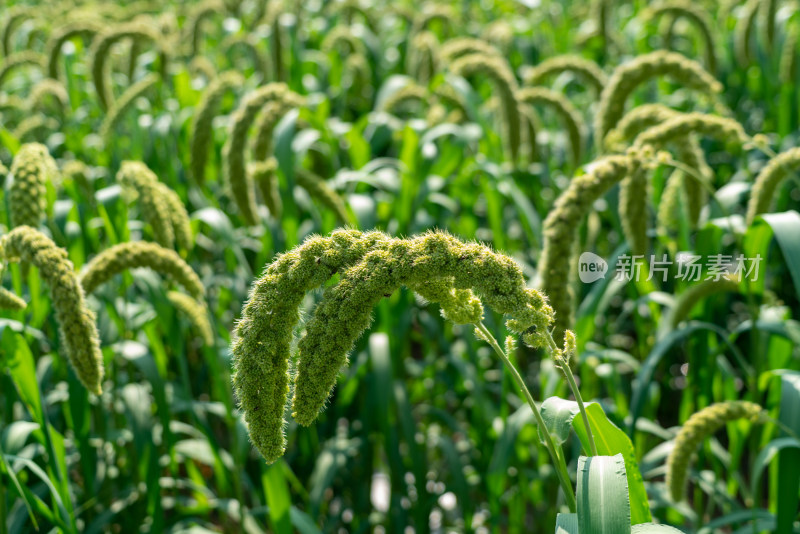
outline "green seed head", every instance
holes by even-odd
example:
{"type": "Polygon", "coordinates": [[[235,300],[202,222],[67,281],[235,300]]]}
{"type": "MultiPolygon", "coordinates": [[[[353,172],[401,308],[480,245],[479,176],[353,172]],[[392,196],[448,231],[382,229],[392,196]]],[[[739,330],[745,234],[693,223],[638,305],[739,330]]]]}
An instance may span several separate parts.
{"type": "Polygon", "coordinates": [[[553,208],[545,219],[543,228],[544,242],[541,256],[538,265],[538,270],[542,280],[542,288],[555,312],[555,327],[554,338],[558,341],[563,338],[565,330],[571,327],[573,322],[573,305],[574,295],[571,285],[577,268],[573,268],[576,258],[575,250],[578,237],[578,229],[584,217],[592,209],[592,204],[612,187],[631,174],[638,164],[635,158],[627,156],[609,156],[595,162],[587,167],[587,173],[573,178],[568,187],[556,200],[553,208]]]}
{"type": "Polygon", "coordinates": [[[668,323],[671,328],[676,328],[682,321],[688,317],[694,306],[713,295],[723,293],[740,292],[740,284],[738,279],[730,274],[717,279],[709,279],[695,284],[679,295],[668,317],[668,323]]]}
{"type": "Polygon", "coordinates": [[[668,76],[684,87],[705,93],[715,99],[722,88],[721,84],[702,68],[700,64],[680,54],[664,51],[659,51],[639,56],[631,61],[620,66],[615,70],[601,94],[600,101],[595,117],[595,139],[600,149],[606,135],[618,122],[624,113],[626,101],[635,89],[647,81],[659,76],[668,76]]]}
{"type": "Polygon", "coordinates": [[[566,72],[572,73],[578,78],[587,83],[599,94],[608,82],[608,78],[596,63],[579,56],[569,55],[560,55],[548,59],[526,72],[523,76],[526,85],[541,85],[549,78],[555,77],[566,72]]]}
{"type": "Polygon", "coordinates": [[[778,155],[769,161],[767,165],[760,171],[751,190],[750,197],[747,208],[747,223],[751,225],[759,214],[769,211],[772,202],[779,185],[787,178],[800,163],[800,147],[790,149],[778,155]]]}
{"type": "Polygon", "coordinates": [[[454,321],[472,324],[481,319],[484,305],[510,316],[507,327],[532,346],[544,346],[553,313],[542,294],[526,287],[519,266],[511,259],[476,243],[464,243],[444,233],[431,233],[408,239],[395,239],[379,232],[362,233],[343,229],[326,238],[312,237],[301,246],[277,258],[254,287],[237,328],[234,344],[234,383],[254,444],[269,462],[281,456],[285,446],[283,412],[289,388],[288,363],[294,328],[299,319],[298,307],[307,291],[320,286],[335,273],[340,273],[340,282],[326,290],[298,345],[298,361],[293,408],[295,419],[302,424],[310,424],[324,405],[353,344],[370,322],[372,308],[382,298],[402,286],[419,291],[424,298],[441,303],[444,315],[454,321]]]}
{"type": "Polygon", "coordinates": [[[68,260],[66,250],[58,247],[47,237],[39,231],[27,226],[19,226],[0,239],[0,252],[3,258],[10,261],[19,260],[37,267],[42,278],[50,287],[52,301],[66,354],[78,377],[85,387],[96,394],[100,395],[103,372],[103,361],[93,312],[86,306],[83,289],[79,283],[72,263],[68,260]]]}
{"type": "Polygon", "coordinates": [[[213,132],[212,123],[219,110],[220,105],[225,94],[243,83],[243,77],[236,71],[227,71],[214,78],[205,91],[197,107],[192,119],[191,130],[191,146],[190,150],[192,175],[198,183],[203,184],[205,180],[205,170],[208,154],[211,149],[211,141],[213,132]]]}
{"type": "Polygon", "coordinates": [[[327,208],[335,213],[340,223],[347,223],[354,222],[348,212],[344,201],[341,196],[332,189],[324,179],[316,174],[305,169],[297,169],[295,176],[298,185],[307,191],[311,197],[327,208]]]}
{"type": "Polygon", "coordinates": [[[15,156],[11,168],[13,179],[9,194],[10,223],[12,227],[23,226],[38,227],[43,219],[46,207],[46,184],[58,176],[57,165],[44,145],[37,143],[29,143],[22,146],[15,156]]]}
{"type": "Polygon", "coordinates": [[[167,248],[173,248],[175,241],[175,230],[172,223],[173,217],[172,212],[175,206],[164,196],[164,186],[159,182],[157,177],[144,163],[132,161],[123,161],[117,176],[117,180],[131,197],[138,199],[139,208],[144,221],[150,224],[155,241],[167,248]]]}
{"type": "MultiPolygon", "coordinates": [[[[160,47],[162,36],[156,27],[143,19],[113,26],[97,35],[93,42],[90,50],[92,78],[101,107],[105,110],[110,108],[114,100],[110,85],[109,61],[112,47],[121,40],[130,39],[136,43],[149,42],[154,43],[160,47]]],[[[160,61],[164,62],[164,50],[160,50],[162,57],[160,61]]]]}
{"type": "Polygon", "coordinates": [[[713,138],[725,142],[729,142],[742,145],[749,139],[740,123],[732,119],[703,113],[679,113],[663,122],[647,129],[636,137],[635,144],[639,146],[650,145],[655,148],[659,148],[672,141],[694,135],[713,138]]]}
{"type": "Polygon", "coordinates": [[[655,20],[661,17],[669,17],[673,22],[677,19],[685,19],[695,27],[702,41],[705,54],[705,64],[708,71],[714,74],[717,70],[717,57],[714,43],[713,30],[713,24],[707,11],[691,2],[683,0],[669,0],[656,5],[645,12],[645,18],[655,20]]]}
{"type": "Polygon", "coordinates": [[[572,164],[576,165],[580,163],[583,147],[586,127],[579,112],[563,94],[546,88],[538,87],[534,88],[524,88],[518,91],[516,98],[521,103],[544,106],[552,108],[562,121],[567,131],[571,147],[572,164]]]}
{"type": "Polygon", "coordinates": [[[159,80],[159,76],[153,73],[151,73],[127,88],[120,97],[120,98],[114,101],[104,118],[100,130],[100,135],[108,148],[112,145],[116,127],[140,97],[144,96],[150,89],[154,87],[159,80]]]}
{"type": "Polygon", "coordinates": [[[47,59],[47,68],[48,76],[53,79],[59,79],[59,65],[62,47],[68,41],[78,36],[88,36],[96,34],[101,28],[101,22],[93,18],[84,17],[77,18],[60,26],[53,31],[48,40],[45,47],[47,59]]]}
{"type": "Polygon", "coordinates": [[[255,224],[257,210],[252,182],[246,172],[246,156],[247,138],[250,128],[264,107],[269,103],[283,100],[292,101],[300,100],[300,96],[290,91],[284,83],[270,83],[259,88],[248,94],[233,116],[228,138],[223,148],[223,159],[225,163],[225,175],[233,198],[245,222],[250,225],[255,224]]]}
{"type": "Polygon", "coordinates": [[[6,309],[14,311],[24,310],[28,304],[23,299],[5,288],[0,288],[0,309],[6,309]]]}
{"type": "Polygon", "coordinates": [[[481,54],[501,57],[500,50],[485,40],[471,37],[458,37],[445,42],[441,48],[439,55],[442,61],[447,64],[463,56],[471,54],[481,54]]]}
{"type": "Polygon", "coordinates": [[[727,423],[740,419],[744,419],[754,423],[760,423],[766,420],[766,413],[761,406],[747,401],[728,401],[711,405],[692,415],[682,427],[675,440],[675,444],[667,460],[666,484],[674,501],[678,502],[683,500],[689,466],[695,452],[702,443],[727,423]]]}
{"type": "Polygon", "coordinates": [[[183,293],[175,291],[171,291],[166,294],[173,306],[187,317],[199,336],[205,346],[210,347],[214,345],[214,336],[209,317],[209,311],[207,307],[203,302],[183,293]]]}
{"type": "Polygon", "coordinates": [[[253,163],[248,167],[248,172],[253,182],[257,185],[261,192],[262,199],[269,210],[270,214],[276,219],[280,219],[282,212],[282,201],[280,195],[277,173],[278,167],[277,161],[273,156],[265,160],[253,163]]]}
{"type": "Polygon", "coordinates": [[[66,89],[62,83],[52,78],[47,78],[38,82],[33,87],[26,103],[26,107],[31,111],[36,112],[45,110],[48,97],[57,104],[57,109],[59,113],[63,114],[69,105],[69,97],[66,89]]]}
{"type": "Polygon", "coordinates": [[[503,117],[508,134],[508,147],[512,161],[516,162],[521,142],[521,126],[519,106],[516,96],[518,85],[508,61],[501,57],[487,54],[474,53],[461,56],[450,65],[450,71],[457,75],[465,77],[477,76],[488,78],[494,86],[503,110],[503,117]]]}
{"type": "Polygon", "coordinates": [[[175,251],[163,247],[155,243],[139,241],[117,244],[101,252],[85,265],[81,273],[80,280],[82,286],[87,293],[92,293],[101,285],[109,280],[114,276],[129,269],[145,267],[165,276],[179,284],[195,299],[202,300],[205,293],[204,286],[195,272],[175,251]]]}
{"type": "Polygon", "coordinates": [[[28,50],[24,51],[18,52],[5,56],[0,66],[0,88],[5,79],[15,70],[20,67],[27,66],[34,66],[44,70],[46,59],[44,55],[38,52],[28,50]]]}

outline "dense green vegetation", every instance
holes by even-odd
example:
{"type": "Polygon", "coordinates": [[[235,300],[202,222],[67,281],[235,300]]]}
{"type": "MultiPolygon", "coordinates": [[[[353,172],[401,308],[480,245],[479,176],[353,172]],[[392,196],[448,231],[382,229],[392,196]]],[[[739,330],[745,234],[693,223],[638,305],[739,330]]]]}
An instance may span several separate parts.
{"type": "Polygon", "coordinates": [[[773,0],[640,2],[487,0],[462,2],[222,0],[113,3],[84,0],[0,3],[0,532],[276,532],[469,532],[597,534],[800,532],[800,147],[800,13],[795,2],[773,0]]]}

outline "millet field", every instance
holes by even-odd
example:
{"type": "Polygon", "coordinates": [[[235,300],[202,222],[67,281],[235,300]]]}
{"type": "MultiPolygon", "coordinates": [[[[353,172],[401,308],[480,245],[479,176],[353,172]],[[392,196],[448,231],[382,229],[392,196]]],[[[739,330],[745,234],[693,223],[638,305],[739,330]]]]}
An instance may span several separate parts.
{"type": "Polygon", "coordinates": [[[799,534],[800,517],[800,5],[797,0],[134,0],[0,0],[0,534],[41,533],[452,534],[799,534]]]}

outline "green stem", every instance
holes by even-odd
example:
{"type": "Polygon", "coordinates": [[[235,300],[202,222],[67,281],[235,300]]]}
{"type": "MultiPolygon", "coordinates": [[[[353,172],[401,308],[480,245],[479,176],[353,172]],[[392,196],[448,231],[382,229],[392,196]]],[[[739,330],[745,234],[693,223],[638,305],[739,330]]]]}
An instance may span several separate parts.
{"type": "Polygon", "coordinates": [[[531,394],[519,372],[510,360],[508,356],[491,333],[481,321],[474,325],[501,359],[507,368],[516,384],[523,394],[533,413],[544,440],[547,449],[555,466],[559,481],[566,498],[568,506],[571,512],[576,512],[576,501],[570,478],[567,472],[564,458],[558,454],[555,445],[538,408],[531,394]]]}
{"type": "Polygon", "coordinates": [[[563,372],[572,391],[579,408],[583,421],[584,425],[587,430],[587,438],[588,438],[591,456],[597,456],[598,453],[584,403],[570,367],[569,362],[565,362],[559,367],[563,372]]]}
{"type": "MultiPolygon", "coordinates": [[[[589,456],[597,456],[598,454],[591,427],[584,403],[570,366],[570,362],[568,361],[569,355],[565,355],[564,361],[557,361],[556,365],[564,374],[578,406],[587,433],[587,437],[589,444],[589,456]]],[[[558,349],[552,337],[551,333],[547,330],[547,339],[551,350],[551,354],[555,354],[558,349]]]]}

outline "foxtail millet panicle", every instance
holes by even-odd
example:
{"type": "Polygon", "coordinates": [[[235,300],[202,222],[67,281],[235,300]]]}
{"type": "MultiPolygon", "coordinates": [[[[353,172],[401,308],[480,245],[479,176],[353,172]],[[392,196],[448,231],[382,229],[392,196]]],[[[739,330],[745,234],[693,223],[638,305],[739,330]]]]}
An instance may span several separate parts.
{"type": "Polygon", "coordinates": [[[637,162],[628,156],[607,156],[588,165],[586,174],[575,177],[557,199],[543,224],[544,244],[537,268],[542,280],[542,288],[555,312],[555,325],[554,338],[558,344],[566,331],[573,326],[573,305],[574,293],[571,285],[574,278],[573,265],[576,255],[577,231],[584,217],[597,199],[631,173],[637,162]]]}
{"type": "Polygon", "coordinates": [[[746,401],[727,401],[713,404],[695,413],[684,423],[675,439],[675,444],[669,455],[666,465],[666,485],[674,502],[679,502],[683,499],[689,467],[695,452],[702,443],[726,424],[735,420],[744,419],[754,423],[763,423],[768,415],[760,405],[746,401]]]}
{"type": "Polygon", "coordinates": [[[671,17],[673,21],[682,18],[690,22],[696,29],[703,43],[706,68],[710,73],[717,73],[717,57],[712,28],[713,24],[707,11],[701,7],[685,0],[668,0],[657,4],[646,11],[648,18],[655,20],[662,16],[671,17]]]}
{"type": "Polygon", "coordinates": [[[115,44],[125,39],[131,39],[135,41],[149,41],[155,44],[159,51],[162,71],[165,67],[166,50],[162,49],[161,36],[159,32],[149,24],[143,21],[133,21],[113,26],[97,34],[92,43],[90,51],[92,78],[100,106],[103,110],[107,110],[113,105],[114,97],[111,89],[108,59],[112,48],[115,44]]]}
{"type": "Polygon", "coordinates": [[[196,331],[199,337],[205,346],[210,347],[214,346],[214,335],[208,315],[209,311],[205,303],[181,292],[175,291],[168,291],[167,298],[174,307],[189,319],[189,321],[196,331]]]}
{"type": "Polygon", "coordinates": [[[59,79],[59,64],[63,45],[68,41],[78,36],[94,36],[102,27],[101,21],[91,18],[81,18],[64,24],[56,28],[50,36],[45,47],[47,59],[47,72],[49,77],[53,79],[59,79]]]}
{"type": "Polygon", "coordinates": [[[697,62],[677,53],[664,51],[657,51],[639,56],[615,69],[600,97],[599,105],[595,115],[594,134],[598,148],[602,148],[605,137],[623,115],[626,101],[636,88],[648,80],[660,76],[669,76],[685,88],[697,90],[714,98],[722,91],[722,85],[697,62]]]}
{"type": "Polygon", "coordinates": [[[37,230],[28,226],[19,226],[0,238],[0,256],[9,261],[18,260],[37,267],[41,277],[50,287],[52,302],[66,354],[82,384],[93,393],[100,395],[103,372],[103,361],[94,313],[87,307],[83,290],[79,282],[72,263],[68,258],[66,250],[55,245],[53,241],[37,230]]]}
{"type": "Polygon", "coordinates": [[[172,222],[171,205],[163,195],[162,185],[155,174],[143,162],[133,161],[123,161],[117,174],[116,179],[126,191],[138,198],[139,207],[142,217],[150,226],[156,242],[167,248],[173,248],[175,241],[175,233],[172,222]]]}
{"type": "Polygon", "coordinates": [[[373,303],[402,285],[420,288],[425,297],[444,301],[446,315],[458,321],[480,319],[482,309],[476,298],[496,311],[510,315],[507,327],[532,346],[544,345],[553,312],[542,295],[526,287],[520,269],[513,260],[476,243],[464,243],[447,234],[431,233],[405,240],[393,238],[379,232],[362,233],[354,230],[338,230],[329,237],[311,237],[302,245],[278,257],[255,284],[238,325],[233,345],[235,386],[254,444],[269,463],[281,456],[285,447],[283,412],[289,388],[288,363],[294,328],[299,320],[299,306],[306,292],[322,285],[335,273],[342,273],[340,282],[326,291],[299,345],[299,372],[297,376],[294,401],[295,418],[302,424],[311,424],[327,397],[354,341],[368,324],[373,303]],[[440,279],[442,286],[430,285],[440,279]]]}
{"type": "Polygon", "coordinates": [[[527,288],[520,267],[510,258],[476,243],[465,243],[446,233],[431,232],[416,237],[405,239],[388,238],[384,244],[366,253],[362,259],[342,272],[338,284],[327,288],[306,327],[306,334],[298,343],[298,372],[296,376],[293,403],[293,416],[300,424],[307,425],[314,421],[329,395],[354,343],[371,322],[372,309],[380,299],[403,286],[410,287],[436,279],[453,282],[454,297],[446,299],[445,312],[461,320],[480,320],[482,308],[476,304],[481,302],[496,312],[509,315],[507,326],[512,332],[521,335],[527,344],[537,347],[545,346],[553,312],[540,292],[527,288]]]}
{"type": "Polygon", "coordinates": [[[14,179],[9,192],[9,219],[12,227],[24,226],[39,227],[46,211],[47,201],[46,184],[56,178],[58,174],[56,162],[50,155],[46,146],[38,143],[28,143],[21,146],[13,159],[10,171],[14,179]]]}
{"type": "Polygon", "coordinates": [[[517,91],[517,100],[521,103],[546,106],[552,108],[562,121],[567,131],[571,149],[571,160],[573,165],[577,165],[581,162],[586,127],[580,114],[568,99],[561,93],[542,87],[524,88],[517,91]]]}
{"type": "Polygon", "coordinates": [[[300,98],[284,84],[279,82],[274,82],[262,86],[247,94],[232,117],[228,138],[223,148],[223,157],[226,180],[233,198],[246,224],[251,225],[255,224],[257,208],[252,184],[246,171],[246,153],[248,132],[262,110],[268,103],[280,100],[300,98]]]}
{"type": "Polygon", "coordinates": [[[523,80],[525,85],[542,85],[548,78],[555,77],[566,72],[572,73],[577,78],[589,84],[599,95],[608,81],[608,77],[595,62],[576,55],[560,55],[546,59],[534,67],[529,69],[523,73],[523,80]]]}
{"type": "Polygon", "coordinates": [[[770,160],[759,172],[751,189],[747,209],[746,220],[748,225],[752,224],[758,215],[769,211],[778,187],[800,164],[800,147],[795,147],[779,154],[770,160]]]}
{"type": "Polygon", "coordinates": [[[449,65],[450,71],[457,75],[467,78],[476,75],[488,78],[493,83],[503,110],[503,120],[507,133],[507,146],[513,163],[517,162],[521,144],[521,132],[522,128],[517,95],[518,84],[508,63],[504,58],[485,54],[468,54],[459,58],[449,65]]]}
{"type": "Polygon", "coordinates": [[[9,75],[13,71],[20,67],[29,66],[37,67],[43,71],[46,59],[44,55],[35,51],[25,50],[27,51],[16,52],[3,58],[3,60],[0,64],[0,88],[3,82],[9,75]]]}
{"type": "Polygon", "coordinates": [[[195,181],[200,184],[205,183],[205,169],[213,134],[212,124],[213,120],[218,113],[221,102],[226,93],[234,89],[243,83],[244,79],[237,71],[226,71],[213,79],[203,93],[200,101],[195,108],[190,128],[191,135],[190,162],[191,173],[195,181]]]}
{"type": "Polygon", "coordinates": [[[100,286],[116,275],[130,269],[145,267],[167,277],[184,288],[194,298],[201,301],[204,297],[205,289],[197,274],[175,251],[151,242],[141,241],[120,243],[104,250],[91,259],[83,268],[80,274],[80,283],[87,294],[91,294],[100,286]]]}
{"type": "Polygon", "coordinates": [[[723,293],[737,292],[741,291],[739,279],[731,275],[727,275],[719,278],[710,278],[694,284],[678,295],[670,312],[665,319],[670,328],[675,329],[690,313],[696,304],[713,295],[723,293]]]}

